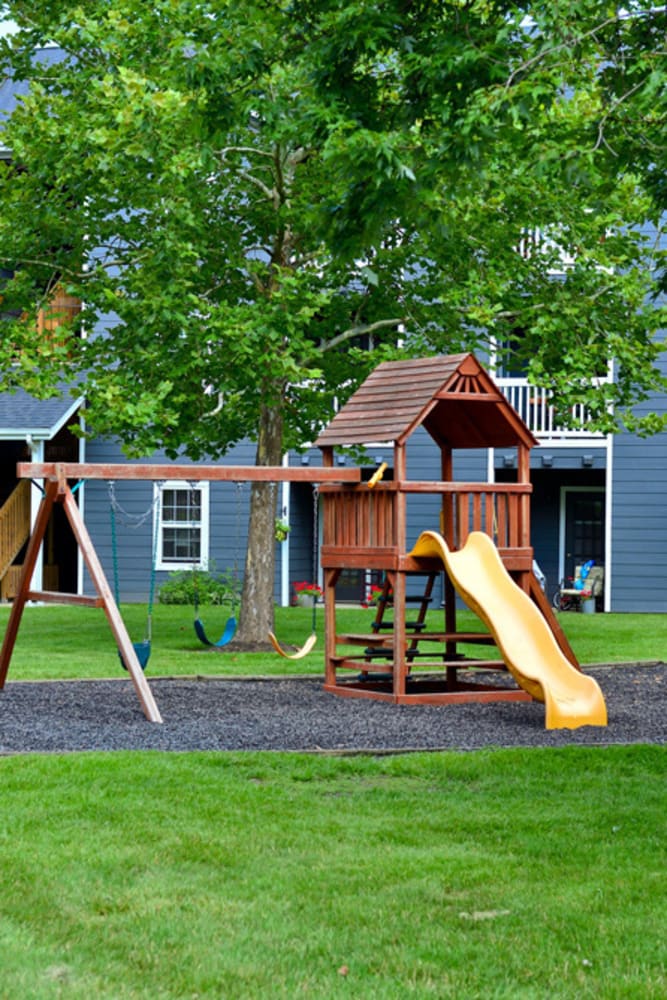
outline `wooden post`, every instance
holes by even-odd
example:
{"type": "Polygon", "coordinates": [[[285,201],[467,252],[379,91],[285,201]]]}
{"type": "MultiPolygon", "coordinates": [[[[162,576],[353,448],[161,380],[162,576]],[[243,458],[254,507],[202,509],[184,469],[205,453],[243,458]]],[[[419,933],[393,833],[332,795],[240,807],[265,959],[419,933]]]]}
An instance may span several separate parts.
{"type": "MultiPolygon", "coordinates": [[[[395,698],[402,698],[406,692],[406,573],[397,571],[389,575],[393,591],[394,618],[393,627],[393,693],[395,698]]],[[[402,554],[406,551],[407,537],[407,496],[403,488],[407,476],[406,447],[395,442],[394,453],[394,475],[397,482],[397,491],[395,495],[395,543],[402,554]]]]}
{"type": "MultiPolygon", "coordinates": [[[[530,493],[520,495],[518,499],[519,508],[518,541],[519,547],[526,549],[531,547],[530,502],[530,493]]],[[[518,444],[518,483],[530,483],[530,450],[524,445],[518,444]]],[[[522,571],[520,585],[527,594],[531,591],[530,578],[532,574],[532,568],[528,573],[522,571]]]]}
{"type": "Polygon", "coordinates": [[[336,624],[335,591],[336,584],[341,572],[339,569],[330,570],[324,569],[325,626],[325,683],[330,686],[336,685],[336,671],[334,659],[336,652],[336,624]]]}
{"type": "MultiPolygon", "coordinates": [[[[519,528],[519,546],[523,548],[529,548],[531,543],[530,518],[530,493],[522,494],[519,500],[520,509],[519,528]]],[[[518,482],[524,484],[530,484],[530,450],[522,445],[518,445],[518,482]]]]}
{"type": "MultiPolygon", "coordinates": [[[[452,494],[447,494],[443,493],[441,504],[441,532],[450,548],[453,544],[454,534],[454,521],[453,508],[454,498],[452,494]]],[[[442,482],[449,483],[453,482],[453,471],[452,450],[447,446],[443,446],[441,453],[441,478],[442,482]]]]}
{"type": "Polygon", "coordinates": [[[407,675],[406,652],[406,573],[399,571],[387,573],[393,592],[394,619],[393,624],[393,694],[396,699],[403,697],[406,693],[407,675]]]}

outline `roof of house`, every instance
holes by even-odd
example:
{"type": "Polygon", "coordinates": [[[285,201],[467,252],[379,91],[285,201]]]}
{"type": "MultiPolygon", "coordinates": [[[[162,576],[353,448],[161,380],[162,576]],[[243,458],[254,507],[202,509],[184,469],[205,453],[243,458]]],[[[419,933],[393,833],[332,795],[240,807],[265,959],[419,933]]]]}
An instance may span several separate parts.
{"type": "Polygon", "coordinates": [[[68,421],[82,403],[82,398],[73,396],[69,387],[62,385],[60,396],[49,399],[39,400],[20,389],[13,393],[0,393],[0,440],[23,440],[29,435],[36,440],[50,440],[68,421]]]}
{"type": "Polygon", "coordinates": [[[462,448],[505,447],[520,444],[533,448],[537,441],[490,376],[471,353],[381,363],[340,410],[316,441],[319,448],[390,441],[402,445],[419,426],[423,426],[441,447],[462,448]]]}

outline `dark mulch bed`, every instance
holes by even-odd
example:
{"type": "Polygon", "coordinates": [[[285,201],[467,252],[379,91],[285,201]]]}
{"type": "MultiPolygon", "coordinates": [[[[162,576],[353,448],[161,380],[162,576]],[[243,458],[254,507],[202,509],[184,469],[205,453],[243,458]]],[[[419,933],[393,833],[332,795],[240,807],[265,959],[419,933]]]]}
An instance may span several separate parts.
{"type": "Polygon", "coordinates": [[[598,680],[607,701],[609,726],[550,731],[544,729],[544,706],[533,702],[431,706],[395,706],[375,701],[338,697],[325,693],[319,679],[152,679],[150,685],[164,720],[163,726],[146,722],[129,679],[40,683],[10,682],[0,694],[0,753],[137,750],[187,751],[202,750],[236,750],[373,751],[446,749],[469,750],[490,747],[533,747],[638,743],[665,744],[667,732],[666,709],[667,665],[602,666],[586,669],[598,680]]]}

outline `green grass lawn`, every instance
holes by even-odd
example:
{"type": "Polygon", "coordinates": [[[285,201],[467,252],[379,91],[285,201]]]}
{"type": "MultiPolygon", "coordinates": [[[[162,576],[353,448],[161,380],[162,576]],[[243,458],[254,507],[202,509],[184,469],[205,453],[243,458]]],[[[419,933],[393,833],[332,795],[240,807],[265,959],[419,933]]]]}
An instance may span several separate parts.
{"type": "Polygon", "coordinates": [[[667,938],[665,749],[638,746],[606,749],[522,750],[343,759],[291,754],[108,754],[1,759],[2,821],[0,864],[0,996],[10,998],[235,998],[481,998],[549,998],[662,999],[667,993],[664,946],[667,938]]]}
{"type": "MultiPolygon", "coordinates": [[[[435,998],[521,1000],[587,998],[661,1000],[667,993],[664,942],[667,938],[666,862],[667,752],[664,747],[635,746],[342,758],[293,754],[132,753],[0,758],[0,998],[87,1000],[218,998],[435,998]]],[[[121,669],[103,613],[76,608],[38,607],[26,609],[10,679],[115,676],[121,669]]],[[[291,663],[274,655],[208,653],[193,637],[190,608],[157,607],[150,674],[322,673],[322,642],[308,660],[291,663]]],[[[660,659],[665,647],[667,616],[569,615],[561,619],[583,662],[660,659]]],[[[277,611],[277,628],[284,643],[301,643],[310,630],[310,612],[296,608],[277,611]]],[[[340,629],[366,630],[372,613],[353,608],[341,610],[340,629]]],[[[145,608],[123,607],[133,638],[141,638],[145,608]]],[[[206,627],[222,632],[225,612],[206,608],[206,627]]],[[[0,608],[0,629],[9,610],[0,608]]]]}
{"type": "MultiPolygon", "coordinates": [[[[10,669],[10,679],[33,679],[116,676],[121,670],[112,636],[102,611],[69,607],[26,607],[10,669]]],[[[194,633],[192,608],[159,604],[154,611],[153,649],[147,672],[150,676],[207,674],[220,675],[305,673],[322,674],[324,611],[318,611],[317,628],[320,640],[312,654],[300,661],[286,660],[273,653],[231,653],[208,649],[199,643],[194,633]]],[[[667,646],[667,615],[652,614],[640,615],[629,614],[587,615],[565,612],[560,619],[582,664],[654,660],[662,660],[667,646]]],[[[302,645],[311,630],[311,613],[307,608],[276,608],[276,631],[283,645],[302,645]]],[[[351,607],[338,612],[338,626],[341,631],[370,631],[373,611],[351,607]]],[[[122,612],[132,638],[137,641],[143,638],[146,609],[140,605],[123,605],[122,612]]],[[[221,607],[203,607],[200,612],[210,635],[217,637],[223,632],[228,612],[221,607]]],[[[459,626],[479,630],[482,626],[471,612],[460,613],[459,626]]],[[[3,605],[0,609],[0,630],[4,631],[10,608],[3,605]]],[[[440,616],[433,610],[430,615],[440,624],[440,616]]]]}

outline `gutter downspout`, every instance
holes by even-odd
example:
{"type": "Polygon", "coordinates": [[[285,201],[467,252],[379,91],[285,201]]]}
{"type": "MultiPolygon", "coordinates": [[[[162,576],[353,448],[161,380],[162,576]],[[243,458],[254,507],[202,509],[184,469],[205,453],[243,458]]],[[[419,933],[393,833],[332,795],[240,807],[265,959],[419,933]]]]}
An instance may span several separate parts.
{"type": "MultiPolygon", "coordinates": [[[[30,585],[31,589],[39,591],[43,589],[44,544],[41,544],[30,585]]],[[[44,463],[45,444],[43,440],[35,441],[29,433],[26,437],[26,443],[30,451],[30,462],[35,463],[44,463]]],[[[30,516],[31,536],[33,531],[38,511],[43,495],[36,483],[31,483],[30,506],[30,516]]]]}
{"type": "Polygon", "coordinates": [[[613,434],[607,435],[606,454],[605,489],[605,559],[604,582],[604,595],[603,606],[605,612],[609,612],[611,608],[612,578],[612,542],[613,488],[613,434]]]}

